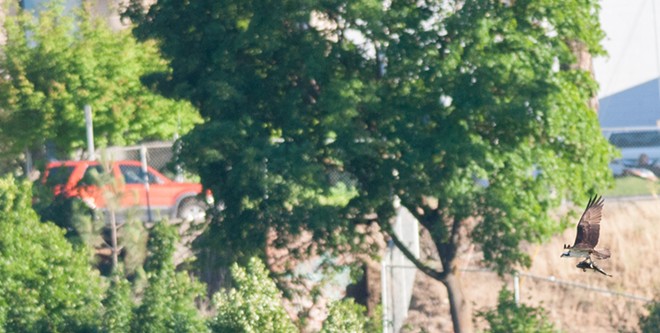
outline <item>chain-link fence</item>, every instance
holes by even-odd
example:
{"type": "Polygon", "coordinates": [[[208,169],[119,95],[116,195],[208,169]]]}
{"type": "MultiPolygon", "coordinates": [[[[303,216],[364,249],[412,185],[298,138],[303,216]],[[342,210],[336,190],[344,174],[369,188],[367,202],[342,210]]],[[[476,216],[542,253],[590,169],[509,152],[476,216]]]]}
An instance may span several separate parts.
{"type": "Polygon", "coordinates": [[[607,140],[620,151],[620,157],[611,162],[610,166],[615,177],[615,185],[608,195],[613,196],[655,196],[660,189],[658,185],[658,177],[660,177],[660,127],[637,127],[633,128],[604,128],[603,133],[607,140]]]}
{"type": "MultiPolygon", "coordinates": [[[[174,161],[174,153],[177,147],[173,141],[157,141],[131,146],[118,146],[102,149],[96,152],[96,159],[117,161],[120,160],[134,160],[141,161],[142,157],[141,153],[143,150],[146,155],[146,161],[149,166],[165,174],[171,175],[179,181],[182,179],[182,170],[174,161]]],[[[350,173],[338,170],[330,170],[327,175],[329,182],[334,185],[339,183],[343,183],[350,187],[356,185],[357,181],[350,173]]]]}
{"type": "MultiPolygon", "coordinates": [[[[606,139],[620,151],[620,156],[609,164],[615,178],[615,186],[606,195],[619,197],[628,196],[656,196],[660,191],[660,134],[660,127],[635,127],[633,128],[604,128],[602,132],[606,139]]],[[[115,146],[96,151],[96,158],[102,160],[134,160],[141,161],[144,157],[148,165],[172,178],[177,181],[183,181],[183,173],[180,167],[173,162],[176,147],[173,141],[155,141],[132,146],[115,146]]],[[[331,183],[345,183],[349,185],[355,185],[356,180],[348,173],[340,171],[332,171],[327,174],[331,183]]],[[[32,166],[32,161],[28,152],[27,170],[29,175],[32,166]]]]}
{"type": "MultiPolygon", "coordinates": [[[[144,161],[144,163],[178,182],[184,181],[183,172],[182,168],[174,162],[176,146],[174,141],[155,141],[131,146],[115,146],[104,148],[94,151],[94,160],[109,162],[114,161],[132,160],[137,161],[144,161]]],[[[47,144],[44,152],[35,154],[32,151],[26,150],[24,155],[25,159],[23,167],[23,174],[33,181],[39,178],[41,170],[36,166],[57,160],[54,155],[49,149],[47,144]]],[[[80,150],[72,154],[70,160],[77,160],[88,159],[89,155],[89,151],[80,150]]]]}
{"type": "Polygon", "coordinates": [[[106,148],[96,152],[97,159],[114,161],[127,160],[145,161],[147,165],[171,177],[177,181],[182,181],[183,177],[181,168],[174,163],[174,150],[176,147],[172,141],[155,141],[132,146],[118,146],[106,148]]]}
{"type": "Polygon", "coordinates": [[[166,168],[173,158],[173,142],[165,141],[158,141],[156,142],[150,142],[139,145],[120,147],[112,147],[105,149],[100,152],[97,152],[98,158],[108,158],[114,160],[141,160],[141,150],[146,151],[148,164],[152,167],[159,170],[166,168]]]}

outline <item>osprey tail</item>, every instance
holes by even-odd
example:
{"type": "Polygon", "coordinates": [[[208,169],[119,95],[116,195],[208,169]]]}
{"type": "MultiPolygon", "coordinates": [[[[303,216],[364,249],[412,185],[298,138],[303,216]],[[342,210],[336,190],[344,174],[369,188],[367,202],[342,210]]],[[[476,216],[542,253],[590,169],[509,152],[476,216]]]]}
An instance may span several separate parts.
{"type": "Polygon", "coordinates": [[[609,249],[605,249],[597,250],[594,249],[592,255],[597,259],[601,260],[610,258],[611,254],[610,250],[609,249]]]}

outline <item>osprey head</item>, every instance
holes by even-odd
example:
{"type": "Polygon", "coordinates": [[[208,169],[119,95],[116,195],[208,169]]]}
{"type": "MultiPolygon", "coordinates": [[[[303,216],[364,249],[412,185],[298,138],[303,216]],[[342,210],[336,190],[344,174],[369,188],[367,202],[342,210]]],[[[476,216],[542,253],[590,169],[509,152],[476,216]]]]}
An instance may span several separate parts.
{"type": "Polygon", "coordinates": [[[570,257],[571,252],[570,249],[571,248],[570,245],[566,244],[564,244],[564,249],[568,251],[563,252],[560,257],[570,257]]]}

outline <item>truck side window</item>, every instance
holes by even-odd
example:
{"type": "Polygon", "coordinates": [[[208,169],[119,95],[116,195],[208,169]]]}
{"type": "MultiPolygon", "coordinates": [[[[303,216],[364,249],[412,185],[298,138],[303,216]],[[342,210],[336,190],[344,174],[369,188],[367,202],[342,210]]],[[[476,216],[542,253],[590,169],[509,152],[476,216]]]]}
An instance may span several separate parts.
{"type": "MultiPolygon", "coordinates": [[[[122,175],[126,184],[140,184],[144,183],[143,178],[143,173],[141,167],[137,166],[129,165],[120,165],[119,167],[122,175]]],[[[155,184],[160,183],[159,179],[153,174],[147,171],[148,180],[150,184],[155,184]]]]}
{"type": "Polygon", "coordinates": [[[69,179],[74,169],[74,166],[58,166],[56,167],[52,167],[48,172],[46,182],[46,186],[51,187],[58,185],[65,185],[69,179]]]}

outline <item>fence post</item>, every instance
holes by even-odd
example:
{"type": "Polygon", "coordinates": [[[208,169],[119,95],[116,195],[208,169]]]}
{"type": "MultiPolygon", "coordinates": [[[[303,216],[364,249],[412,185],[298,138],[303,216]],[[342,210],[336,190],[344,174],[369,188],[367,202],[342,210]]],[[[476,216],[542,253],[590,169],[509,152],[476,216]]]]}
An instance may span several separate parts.
{"type": "Polygon", "coordinates": [[[84,110],[86,126],[87,142],[88,156],[88,160],[95,161],[95,149],[94,145],[93,124],[92,113],[91,106],[88,104],[84,105],[84,110]]]}
{"type": "Polygon", "coordinates": [[[148,173],[147,164],[147,151],[146,146],[142,145],[140,147],[140,151],[141,167],[143,176],[143,180],[146,193],[147,206],[148,222],[153,222],[152,218],[152,214],[150,204],[150,189],[148,173]]]}

